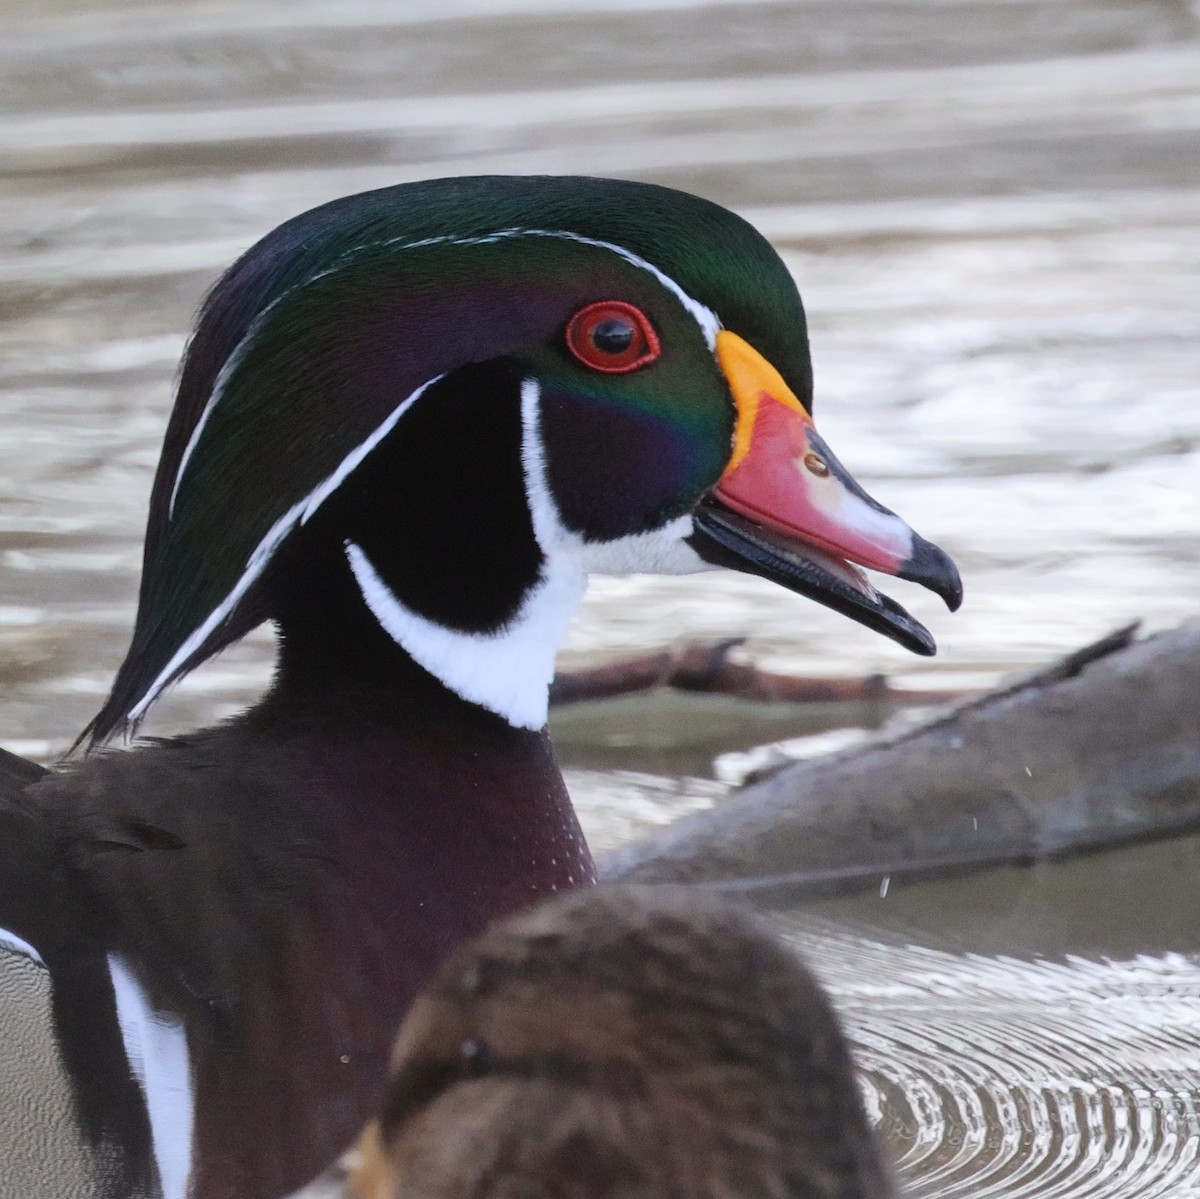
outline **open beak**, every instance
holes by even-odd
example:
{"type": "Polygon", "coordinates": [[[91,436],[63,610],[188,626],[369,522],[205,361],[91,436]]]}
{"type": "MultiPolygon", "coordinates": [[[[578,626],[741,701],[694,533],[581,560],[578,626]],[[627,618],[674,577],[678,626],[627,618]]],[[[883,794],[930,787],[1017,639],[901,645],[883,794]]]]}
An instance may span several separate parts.
{"type": "Polygon", "coordinates": [[[962,586],[957,569],[947,555],[866,494],[834,456],[816,430],[810,416],[774,368],[742,338],[724,329],[717,335],[716,356],[730,386],[737,409],[733,453],[725,471],[694,514],[693,547],[706,561],[768,578],[840,612],[920,654],[933,655],[937,646],[927,630],[891,599],[875,589],[859,566],[920,583],[941,596],[952,611],[961,604],[962,586]]]}

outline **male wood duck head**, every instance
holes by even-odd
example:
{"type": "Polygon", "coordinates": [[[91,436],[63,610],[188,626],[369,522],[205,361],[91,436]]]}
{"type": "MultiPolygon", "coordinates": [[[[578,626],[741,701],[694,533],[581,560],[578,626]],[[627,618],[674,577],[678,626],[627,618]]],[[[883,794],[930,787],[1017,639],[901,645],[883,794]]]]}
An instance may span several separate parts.
{"type": "Polygon", "coordinates": [[[367,619],[448,689],[521,728],[541,728],[555,650],[590,572],[688,572],[712,563],[765,576],[878,630],[918,653],[933,653],[933,638],[901,608],[874,588],[854,563],[925,584],[956,608],[962,591],[951,561],[858,487],[812,424],[812,377],[801,299],[779,256],[748,223],[710,202],[661,187],[602,179],[477,177],[403,186],[335,201],[280,226],[234,266],[209,297],[191,343],[153,494],[134,644],[90,733],[98,739],[139,718],[171,683],[268,616],[283,630],[285,668],[333,660],[345,672],[375,667],[378,647],[355,638],[367,619]]]}
{"type": "Polygon", "coordinates": [[[389,1044],[412,996],[451,951],[496,918],[593,879],[593,865],[543,728],[554,653],[591,571],[691,571],[717,563],[769,577],[927,654],[934,644],[923,628],[865,580],[860,565],[916,580],[958,604],[960,583],[950,560],[860,490],[814,430],[803,308],[781,259],[748,224],[714,204],[662,187],[594,179],[481,177],[406,185],[339,200],[286,222],[238,260],[207,298],[189,346],[152,496],[137,627],[110,697],[85,734],[94,745],[136,724],[171,683],[266,619],[279,627],[276,680],[261,703],[220,726],[121,753],[95,753],[50,774],[0,755],[0,983],[46,973],[25,1004],[42,1012],[53,993],[55,1078],[68,1078],[76,1147],[93,1148],[91,1195],[161,1194],[168,1199],[272,1199],[303,1184],[341,1151],[382,1100],[389,1044]]]}
{"type": "Polygon", "coordinates": [[[496,926],[451,959],[414,1004],[397,1041],[387,1101],[362,1142],[362,1163],[350,1183],[356,1199],[761,1199],[808,1199],[886,1199],[896,1191],[865,1114],[849,1053],[835,1016],[817,981],[763,923],[702,893],[669,888],[603,887],[558,899],[496,926]]]}

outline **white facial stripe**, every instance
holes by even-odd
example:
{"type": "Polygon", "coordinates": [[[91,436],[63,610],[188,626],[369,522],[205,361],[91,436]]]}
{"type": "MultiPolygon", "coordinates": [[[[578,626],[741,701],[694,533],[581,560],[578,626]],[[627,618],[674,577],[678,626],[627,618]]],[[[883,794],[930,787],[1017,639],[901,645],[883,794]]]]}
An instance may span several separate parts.
{"type": "Polygon", "coordinates": [[[115,996],[118,1021],[129,1064],[144,1096],[150,1125],[152,1145],[163,1199],[187,1199],[192,1161],[194,1101],[186,1035],[181,1022],[162,1015],[153,1008],[145,991],[120,955],[109,954],[108,963],[115,996]]]}
{"type": "Polygon", "coordinates": [[[443,372],[429,379],[412,393],[357,447],[349,453],[331,475],[311,493],[304,505],[300,523],[306,523],[325,501],[361,463],[391,431],[402,416],[420,396],[445,377],[443,372]]]}
{"type": "Polygon", "coordinates": [[[559,513],[551,494],[546,472],[545,453],[541,430],[540,389],[536,379],[524,379],[521,386],[521,452],[526,494],[531,516],[535,537],[544,555],[550,558],[563,551],[579,551],[583,541],[563,527],[559,513]]]}
{"type": "Polygon", "coordinates": [[[546,561],[540,581],[527,593],[514,620],[495,633],[477,634],[448,629],[408,609],[383,581],[359,545],[346,542],[346,555],[364,601],[380,625],[414,660],[462,698],[490,710],[515,727],[536,730],[543,728],[548,717],[548,688],[553,677],[555,653],[587,585],[582,569],[561,555],[557,562],[546,561]]]}
{"type": "Polygon", "coordinates": [[[204,643],[212,633],[230,614],[269,563],[279,545],[294,528],[307,522],[323,503],[393,428],[420,396],[444,376],[438,375],[425,382],[413,392],[361,443],[350,451],[334,471],[304,498],[287,510],[271,527],[249,556],[242,574],[227,596],[184,642],[128,714],[130,720],[140,719],[166,686],[174,674],[204,643]]]}
{"type": "Polygon", "coordinates": [[[0,928],[0,948],[6,948],[29,958],[38,964],[44,967],[45,963],[39,952],[29,943],[7,929],[0,928]]]}
{"type": "Polygon", "coordinates": [[[692,529],[690,516],[682,517],[661,529],[605,543],[588,543],[564,527],[548,485],[540,415],[540,390],[535,380],[525,379],[521,389],[522,461],[526,492],[535,538],[545,558],[540,578],[523,599],[517,616],[506,626],[486,634],[465,633],[444,627],[405,606],[381,577],[359,544],[346,542],[347,559],[364,601],[382,629],[416,661],[460,697],[494,712],[515,727],[539,730],[548,717],[548,689],[553,677],[556,651],[584,594],[588,569],[625,573],[641,570],[675,573],[704,569],[706,565],[682,540],[692,529]]]}
{"type": "Polygon", "coordinates": [[[342,270],[361,254],[381,246],[399,249],[417,249],[441,245],[483,245],[523,237],[555,238],[602,249],[615,254],[630,264],[649,273],[663,286],[672,292],[698,324],[710,350],[714,350],[721,323],[713,311],[690,295],[674,280],[647,260],[616,244],[567,231],[514,227],[475,237],[439,236],[412,241],[399,238],[361,244],[341,256],[330,266],[284,292],[258,313],[218,373],[210,396],[189,438],[175,475],[167,515],[172,517],[182,477],[204,429],[230,378],[244,357],[269,314],[280,303],[295,291],[342,270]]]}
{"type": "Polygon", "coordinates": [[[522,451],[527,496],[537,540],[547,558],[565,551],[576,558],[584,572],[622,575],[636,573],[683,574],[713,569],[683,540],[694,531],[691,514],[679,517],[660,528],[603,542],[587,541],[564,527],[547,479],[545,453],[541,432],[540,389],[535,379],[525,379],[522,384],[522,451]]]}

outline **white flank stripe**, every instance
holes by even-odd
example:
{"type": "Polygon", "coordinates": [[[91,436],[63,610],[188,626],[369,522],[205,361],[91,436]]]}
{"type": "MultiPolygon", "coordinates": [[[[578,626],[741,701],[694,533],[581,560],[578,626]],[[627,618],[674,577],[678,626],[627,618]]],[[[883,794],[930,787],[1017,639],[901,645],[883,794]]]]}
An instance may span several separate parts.
{"type": "Polygon", "coordinates": [[[537,730],[545,726],[548,715],[548,688],[553,676],[556,650],[586,589],[586,579],[578,563],[565,556],[545,562],[542,578],[528,592],[515,619],[495,633],[475,634],[449,629],[415,613],[400,602],[356,543],[347,541],[345,548],[349,564],[364,600],[380,625],[414,660],[462,698],[487,708],[515,727],[537,730]]]}
{"type": "Polygon", "coordinates": [[[9,949],[28,957],[39,965],[45,966],[44,960],[35,948],[26,941],[7,929],[0,928],[0,947],[9,949]]]}
{"type": "Polygon", "coordinates": [[[129,719],[138,720],[157,698],[172,676],[230,614],[251,586],[260,576],[280,544],[296,526],[307,522],[329,496],[393,428],[402,416],[423,393],[443,376],[439,375],[425,382],[413,392],[361,443],[352,450],[326,479],[304,498],[290,508],[271,527],[249,556],[242,575],[227,596],[184,642],[128,714],[129,719]]]}
{"type": "Polygon", "coordinates": [[[191,1169],[194,1104],[186,1036],[181,1022],[164,1017],[151,1006],[149,998],[125,962],[117,954],[109,954],[108,962],[115,995],[118,1021],[130,1066],[146,1101],[154,1153],[163,1199],[187,1199],[191,1169]]]}

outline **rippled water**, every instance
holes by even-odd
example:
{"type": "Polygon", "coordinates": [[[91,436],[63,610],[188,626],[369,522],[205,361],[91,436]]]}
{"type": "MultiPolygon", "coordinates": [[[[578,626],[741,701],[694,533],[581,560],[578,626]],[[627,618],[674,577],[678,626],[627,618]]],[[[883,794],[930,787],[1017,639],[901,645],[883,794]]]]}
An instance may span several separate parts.
{"type": "Polygon", "coordinates": [[[848,984],[836,989],[868,1082],[868,1107],[879,1121],[915,1194],[927,1196],[1170,1195],[1195,1193],[1200,1165],[1200,1096],[1195,1085],[1200,1061],[1200,968],[1184,955],[1099,962],[1078,958],[1059,963],[954,955],[923,947],[882,944],[844,937],[798,938],[829,972],[843,970],[857,981],[886,969],[886,982],[848,984]]]}
{"type": "MultiPolygon", "coordinates": [[[[0,743],[49,759],[95,709],[124,650],[136,587],[142,518],[178,353],[198,299],[223,265],[279,220],[332,196],[402,180],[485,170],[623,174],[697,190],[745,212],[778,244],[797,276],[810,313],[822,431],[867,487],[957,557],[968,601],[954,618],[905,584],[888,587],[936,631],[942,655],[920,662],[857,626],[758,581],[737,577],[598,581],[571,637],[568,662],[690,637],[748,635],[753,653],[771,667],[845,675],[879,671],[923,685],[982,685],[1140,616],[1159,626],[1193,614],[1200,589],[1200,286],[1200,14],[1184,0],[493,0],[171,3],[150,0],[5,0],[0,30],[0,743]]],[[[1163,917],[1195,908],[1196,848],[1179,841],[1164,859],[1145,847],[1076,864],[915,887],[789,912],[785,925],[830,981],[858,1041],[875,1103],[916,1194],[1142,1195],[1196,1193],[1200,920],[1163,917]]],[[[721,797],[709,766],[713,754],[787,735],[786,714],[725,713],[714,730],[635,714],[563,725],[571,784],[595,843],[607,845],[721,797]]],[[[271,640],[260,633],[179,688],[148,732],[195,724],[245,704],[264,680],[271,640]]]]}
{"type": "Polygon", "coordinates": [[[1125,850],[1101,863],[1087,857],[1026,870],[1004,868],[962,883],[943,879],[877,894],[826,900],[786,914],[785,928],[835,994],[865,1071],[868,1097],[914,1195],[933,1197],[1182,1196],[1200,1194],[1200,961],[1194,952],[1200,919],[1200,895],[1190,883],[1200,866],[1200,838],[1190,837],[1125,850]]]}

